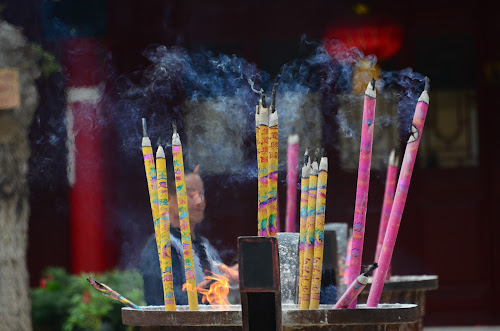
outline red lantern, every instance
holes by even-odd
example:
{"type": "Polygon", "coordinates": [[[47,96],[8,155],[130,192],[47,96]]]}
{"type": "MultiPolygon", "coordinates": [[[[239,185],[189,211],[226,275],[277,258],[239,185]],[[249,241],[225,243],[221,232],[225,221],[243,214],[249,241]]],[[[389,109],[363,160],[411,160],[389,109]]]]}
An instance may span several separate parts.
{"type": "MultiPolygon", "coordinates": [[[[333,40],[338,40],[344,43],[347,49],[355,47],[361,50],[366,55],[372,54],[376,55],[378,59],[387,59],[393,57],[400,50],[402,43],[402,30],[400,26],[394,23],[389,23],[377,24],[375,23],[366,25],[354,27],[340,26],[333,26],[327,29],[324,35],[324,39],[326,43],[333,40]]],[[[327,51],[334,52],[333,48],[326,44],[327,51]]],[[[336,45],[335,50],[338,50],[338,45],[336,45]]]]}

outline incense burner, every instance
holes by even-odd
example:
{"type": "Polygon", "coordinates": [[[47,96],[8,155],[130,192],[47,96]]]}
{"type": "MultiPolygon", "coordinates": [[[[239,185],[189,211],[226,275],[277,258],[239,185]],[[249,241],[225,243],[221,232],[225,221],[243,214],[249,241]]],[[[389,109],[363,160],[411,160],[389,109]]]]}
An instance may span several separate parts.
{"type": "MultiPolygon", "coordinates": [[[[320,309],[314,310],[299,310],[298,305],[282,304],[282,318],[283,330],[316,330],[321,329],[330,330],[398,330],[405,329],[408,325],[417,321],[418,317],[417,304],[381,304],[376,308],[367,308],[363,305],[359,305],[354,309],[343,309],[333,310],[331,305],[320,305],[320,309]]],[[[163,306],[146,306],[139,310],[126,307],[122,308],[122,321],[124,325],[140,326],[142,330],[242,330],[242,324],[241,305],[230,305],[224,310],[216,310],[212,306],[200,305],[198,311],[189,311],[189,306],[177,306],[177,311],[165,311],[163,306]]]]}

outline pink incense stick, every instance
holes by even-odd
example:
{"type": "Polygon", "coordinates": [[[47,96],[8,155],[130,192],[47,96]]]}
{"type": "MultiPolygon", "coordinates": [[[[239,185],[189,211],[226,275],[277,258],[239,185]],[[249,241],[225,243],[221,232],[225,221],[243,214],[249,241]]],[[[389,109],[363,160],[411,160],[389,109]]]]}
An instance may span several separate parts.
{"type": "Polygon", "coordinates": [[[292,131],[292,134],[288,138],[287,165],[287,193],[286,216],[286,232],[297,232],[296,227],[297,193],[298,169],[299,138],[298,134],[297,134],[292,131]]]}
{"type": "MultiPolygon", "coordinates": [[[[372,78],[365,91],[363,113],[361,141],[360,146],[360,153],[356,197],[353,226],[353,231],[351,252],[349,272],[349,284],[353,283],[360,273],[362,257],[366,215],[369,186],[372,149],[374,122],[376,99],[375,80],[372,78]]],[[[351,304],[350,308],[356,308],[356,298],[351,304]]]]}
{"type": "Polygon", "coordinates": [[[411,130],[411,134],[408,140],[402,164],[394,200],[386,232],[378,263],[380,269],[375,273],[367,302],[367,307],[377,307],[383,290],[386,274],[390,264],[406,200],[417,153],[422,134],[429,103],[429,97],[428,93],[429,87],[429,79],[426,78],[425,88],[418,100],[414,116],[411,130]]]}
{"type": "Polygon", "coordinates": [[[385,185],[385,191],[383,200],[383,204],[379,227],[378,237],[375,256],[375,262],[377,262],[379,258],[380,253],[383,243],[390,214],[394,198],[397,180],[398,170],[398,158],[395,154],[395,150],[393,149],[390,155],[388,164],[386,180],[385,185]]]}

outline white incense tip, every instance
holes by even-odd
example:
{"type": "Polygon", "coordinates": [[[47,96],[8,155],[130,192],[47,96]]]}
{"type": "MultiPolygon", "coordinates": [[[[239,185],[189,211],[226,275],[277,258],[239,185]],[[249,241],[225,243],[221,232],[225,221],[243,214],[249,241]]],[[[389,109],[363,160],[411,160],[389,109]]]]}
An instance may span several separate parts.
{"type": "Polygon", "coordinates": [[[366,285],[368,282],[369,277],[366,276],[362,274],[358,276],[357,279],[358,282],[364,285],[366,285]]]}
{"type": "Polygon", "coordinates": [[[258,124],[259,122],[259,126],[262,125],[268,126],[269,124],[269,119],[268,108],[267,108],[260,106],[260,109],[258,117],[259,117],[258,124]]]}
{"type": "Polygon", "coordinates": [[[310,173],[310,166],[306,165],[305,164],[302,168],[302,174],[301,172],[302,178],[306,178],[309,177],[310,173]]]}
{"type": "Polygon", "coordinates": [[[399,157],[397,156],[396,155],[395,149],[393,149],[390,154],[389,159],[389,165],[394,166],[398,166],[399,161],[399,157]]]}
{"type": "Polygon", "coordinates": [[[160,145],[159,144],[156,154],[156,158],[165,158],[165,153],[163,147],[160,145]]]}
{"type": "Polygon", "coordinates": [[[324,171],[328,171],[328,158],[325,156],[326,157],[322,157],[320,161],[319,168],[319,172],[324,171]]]}
{"type": "Polygon", "coordinates": [[[311,170],[310,174],[314,176],[314,175],[318,175],[318,163],[315,159],[314,163],[313,161],[311,165],[311,170]]]}
{"type": "Polygon", "coordinates": [[[291,134],[288,138],[288,144],[298,144],[299,142],[299,135],[297,134],[291,134]]]}
{"type": "Polygon", "coordinates": [[[421,94],[418,100],[418,102],[424,102],[428,104],[429,104],[429,96],[427,91],[425,89],[421,94]]]}
{"type": "Polygon", "coordinates": [[[142,140],[142,147],[146,147],[147,146],[151,147],[151,145],[152,147],[151,142],[149,137],[143,137],[142,140]]]}
{"type": "Polygon", "coordinates": [[[269,116],[269,127],[279,126],[278,125],[278,112],[276,111],[274,112],[272,112],[269,116]]]}
{"type": "Polygon", "coordinates": [[[172,137],[172,145],[175,146],[180,146],[181,144],[181,142],[180,137],[178,133],[174,133],[172,137]]]}
{"type": "Polygon", "coordinates": [[[370,82],[367,87],[365,91],[365,95],[366,95],[372,98],[376,98],[376,91],[374,87],[374,85],[372,85],[372,82],[370,82]]]}

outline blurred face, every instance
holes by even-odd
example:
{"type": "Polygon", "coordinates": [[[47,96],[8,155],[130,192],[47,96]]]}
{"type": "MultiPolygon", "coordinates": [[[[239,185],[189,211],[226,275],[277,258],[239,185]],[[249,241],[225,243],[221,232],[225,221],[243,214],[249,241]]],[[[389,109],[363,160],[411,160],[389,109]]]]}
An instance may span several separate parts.
{"type": "MultiPolygon", "coordinates": [[[[188,174],[185,178],[189,217],[190,225],[192,229],[204,219],[204,212],[206,205],[204,193],[203,183],[200,176],[196,174],[188,174]]],[[[180,227],[177,200],[175,194],[173,195],[169,195],[169,207],[170,221],[174,227],[180,227]]]]}

